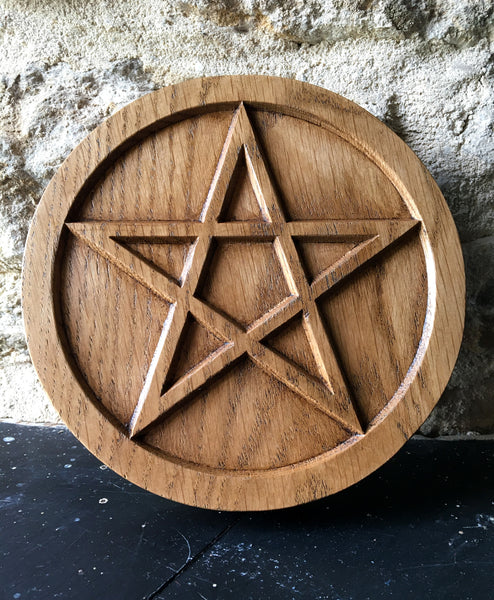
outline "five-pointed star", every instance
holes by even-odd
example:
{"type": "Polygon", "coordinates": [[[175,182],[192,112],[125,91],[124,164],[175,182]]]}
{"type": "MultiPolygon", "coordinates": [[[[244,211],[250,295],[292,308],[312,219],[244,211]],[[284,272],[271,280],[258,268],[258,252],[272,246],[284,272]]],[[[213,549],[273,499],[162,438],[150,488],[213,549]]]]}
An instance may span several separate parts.
{"type": "Polygon", "coordinates": [[[67,224],[71,232],[132,277],[167,301],[171,305],[138,402],[129,426],[131,437],[138,435],[242,356],[247,355],[259,367],[329,415],[352,434],[362,433],[362,426],[321,317],[316,302],[321,295],[416,225],[417,220],[349,220],[290,221],[285,218],[283,208],[265,164],[245,107],[242,102],[235,112],[205,201],[198,221],[112,222],[83,222],[67,224]],[[199,297],[197,290],[214,239],[272,243],[290,292],[288,296],[246,327],[199,297]],[[187,352],[187,348],[178,347],[181,334],[189,314],[224,343],[166,390],[163,385],[176,351],[187,352]],[[320,376],[316,378],[263,343],[264,339],[298,314],[302,314],[303,324],[320,376]],[[239,160],[243,160],[259,207],[259,220],[225,222],[221,217],[230,183],[239,160]],[[156,268],[148,261],[137,258],[128,245],[133,241],[154,243],[168,241],[191,244],[180,275],[174,278],[156,268]],[[357,244],[339,260],[322,271],[309,282],[294,240],[303,239],[330,242],[353,241],[357,244]]]}

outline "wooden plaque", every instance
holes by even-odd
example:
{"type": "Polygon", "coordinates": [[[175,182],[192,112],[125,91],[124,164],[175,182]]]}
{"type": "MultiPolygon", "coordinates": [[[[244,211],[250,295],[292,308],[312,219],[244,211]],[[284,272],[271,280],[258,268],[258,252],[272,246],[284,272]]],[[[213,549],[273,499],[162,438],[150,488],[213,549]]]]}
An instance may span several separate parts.
{"type": "Polygon", "coordinates": [[[326,90],[291,80],[242,76],[194,80],[149,94],[121,110],[92,132],[67,158],[47,188],[31,226],[25,256],[23,290],[24,314],[30,352],[43,386],[68,427],[101,461],[138,485],[176,501],[213,509],[260,510],[290,506],[329,495],[358,481],[388,460],[421,425],[439,398],[452,371],[461,340],[464,316],[464,277],[461,250],[454,224],[442,195],[424,166],[399,138],[362,108],[326,90]]]}

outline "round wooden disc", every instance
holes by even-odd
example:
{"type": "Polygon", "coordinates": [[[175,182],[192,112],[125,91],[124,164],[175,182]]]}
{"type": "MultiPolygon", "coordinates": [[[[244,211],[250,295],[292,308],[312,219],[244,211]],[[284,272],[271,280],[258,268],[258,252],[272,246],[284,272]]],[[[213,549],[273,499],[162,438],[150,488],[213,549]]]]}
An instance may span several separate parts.
{"type": "Polygon", "coordinates": [[[225,77],[190,81],[152,93],[127,106],[96,129],[72,152],[50,183],[40,203],[29,234],[25,256],[23,294],[25,322],[31,356],[46,391],[69,428],[98,458],[135,484],[174,500],[202,507],[231,510],[262,510],[294,505],[325,496],[353,484],[387,461],[421,425],[439,398],[452,371],[461,340],[464,315],[464,274],[459,240],[447,205],[429,173],[407,146],[384,125],[356,105],[328,91],[300,82],[264,77],[225,77]]]}

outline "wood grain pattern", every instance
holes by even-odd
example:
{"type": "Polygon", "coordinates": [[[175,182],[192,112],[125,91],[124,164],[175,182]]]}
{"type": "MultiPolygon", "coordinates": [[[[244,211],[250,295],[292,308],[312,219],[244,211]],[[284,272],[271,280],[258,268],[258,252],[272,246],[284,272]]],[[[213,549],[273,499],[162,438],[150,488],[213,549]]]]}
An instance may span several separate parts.
{"type": "Polygon", "coordinates": [[[23,288],[24,313],[30,351],[44,387],[69,427],[101,460],[135,483],[172,499],[199,506],[232,510],[261,510],[297,504],[335,492],[359,480],[387,460],[421,424],[439,398],[451,372],[461,339],[464,307],[464,277],[459,244],[452,219],[437,186],[412,152],[388,129],[357,106],[329,92],[293,81],[258,77],[201,79],[158,91],[131,104],[94,131],[69,157],[47,188],[33,221],[26,249],[23,288]]]}

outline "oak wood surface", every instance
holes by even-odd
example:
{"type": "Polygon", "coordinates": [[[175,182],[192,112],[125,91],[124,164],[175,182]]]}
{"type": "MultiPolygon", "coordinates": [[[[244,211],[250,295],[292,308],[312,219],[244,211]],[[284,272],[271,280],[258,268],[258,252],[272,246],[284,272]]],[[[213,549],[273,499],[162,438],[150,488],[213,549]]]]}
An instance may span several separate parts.
{"type": "Polygon", "coordinates": [[[423,165],[401,140],[363,109],[331,92],[295,81],[274,78],[241,76],[194,80],[144,96],[103,123],[70,154],[45,191],[29,233],[24,263],[23,306],[30,353],[44,388],[69,428],[94,454],[124,477],[160,495],[193,505],[230,510],[261,510],[293,505],[331,494],[365,477],[391,457],[428,416],[448,381],[459,349],[464,320],[464,276],[460,246],[452,219],[441,193],[423,165]]]}

